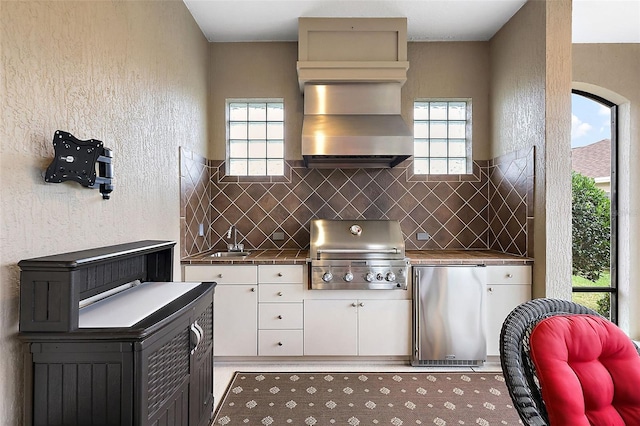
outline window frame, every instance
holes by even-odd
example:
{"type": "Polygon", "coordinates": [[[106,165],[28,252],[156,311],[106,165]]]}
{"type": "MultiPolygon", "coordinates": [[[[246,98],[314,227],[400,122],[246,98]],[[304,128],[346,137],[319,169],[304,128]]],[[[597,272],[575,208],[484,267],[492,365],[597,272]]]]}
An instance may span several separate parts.
{"type": "MultiPolygon", "coordinates": [[[[285,108],[284,98],[227,98],[225,101],[225,125],[226,129],[225,138],[225,158],[226,162],[225,169],[226,176],[230,176],[248,178],[275,177],[281,177],[285,175],[285,158],[286,130],[285,126],[286,120],[284,108],[285,108]],[[245,122],[248,130],[251,122],[263,122],[267,128],[269,122],[282,123],[282,139],[269,139],[265,129],[265,142],[268,146],[269,141],[282,141],[282,157],[269,157],[267,149],[264,157],[251,157],[248,145],[247,147],[247,157],[231,157],[231,124],[234,122],[245,122]],[[248,108],[250,104],[264,104],[265,108],[269,104],[280,104],[282,108],[282,120],[270,120],[266,116],[264,121],[260,120],[250,120],[247,115],[246,121],[234,120],[231,119],[231,104],[245,104],[248,108]],[[241,158],[247,160],[247,167],[246,174],[235,174],[231,173],[231,160],[235,158],[241,158]],[[252,159],[259,159],[265,161],[265,174],[253,174],[249,173],[249,161],[252,159]],[[282,166],[281,173],[275,174],[269,174],[268,163],[269,159],[281,160],[282,166]]],[[[235,140],[246,140],[247,145],[251,139],[247,133],[246,139],[232,139],[235,140]]]]}
{"type": "MultiPolygon", "coordinates": [[[[416,98],[413,103],[414,143],[414,155],[413,174],[418,176],[439,175],[447,175],[452,176],[473,174],[473,168],[472,147],[473,143],[472,132],[473,128],[472,119],[472,107],[473,105],[472,98],[416,98]],[[458,139],[446,137],[447,145],[447,157],[431,157],[415,156],[417,139],[423,140],[425,138],[415,138],[415,126],[416,122],[446,121],[448,123],[451,121],[463,121],[461,120],[449,120],[449,117],[445,120],[416,120],[415,116],[416,106],[419,103],[465,103],[465,157],[464,155],[465,171],[462,173],[450,173],[448,164],[446,173],[432,173],[430,163],[428,173],[420,173],[415,170],[415,159],[426,159],[430,161],[433,158],[444,158],[448,160],[452,158],[458,159],[463,157],[450,157],[448,152],[449,148],[449,139],[458,139]]],[[[427,142],[433,138],[428,137],[427,142]]]]}

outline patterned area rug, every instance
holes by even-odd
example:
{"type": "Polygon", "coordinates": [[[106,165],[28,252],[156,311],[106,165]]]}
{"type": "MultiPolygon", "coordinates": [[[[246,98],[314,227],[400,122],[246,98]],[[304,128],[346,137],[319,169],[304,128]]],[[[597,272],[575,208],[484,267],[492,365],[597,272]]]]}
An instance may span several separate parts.
{"type": "Polygon", "coordinates": [[[437,373],[415,372],[389,373],[356,373],[332,372],[300,373],[296,372],[260,373],[236,372],[216,410],[213,425],[310,425],[391,425],[395,426],[422,425],[448,426],[453,425],[478,425],[485,426],[522,424],[508,394],[503,376],[498,373],[437,373]]]}

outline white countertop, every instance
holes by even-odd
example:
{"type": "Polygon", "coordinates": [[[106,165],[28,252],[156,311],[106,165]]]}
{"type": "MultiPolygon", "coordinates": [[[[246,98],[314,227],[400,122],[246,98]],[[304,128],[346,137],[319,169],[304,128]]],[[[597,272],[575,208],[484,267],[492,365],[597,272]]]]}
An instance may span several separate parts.
{"type": "Polygon", "coordinates": [[[131,327],[154,312],[201,284],[200,282],[146,282],[116,294],[80,309],[79,314],[79,328],[102,328],[131,327]]]}

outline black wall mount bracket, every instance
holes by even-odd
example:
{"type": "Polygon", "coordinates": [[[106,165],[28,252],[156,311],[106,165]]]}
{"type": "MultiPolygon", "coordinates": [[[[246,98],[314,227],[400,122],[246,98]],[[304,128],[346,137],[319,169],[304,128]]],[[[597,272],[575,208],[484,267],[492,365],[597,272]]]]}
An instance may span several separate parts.
{"type": "Polygon", "coordinates": [[[103,146],[103,142],[95,139],[85,140],[80,140],[67,132],[58,130],[54,133],[53,142],[55,156],[45,172],[45,182],[58,183],[70,180],[78,182],[83,186],[94,189],[98,188],[104,199],[109,199],[114,187],[113,182],[112,150],[103,146]],[[99,167],[96,172],[96,163],[99,167]]]}

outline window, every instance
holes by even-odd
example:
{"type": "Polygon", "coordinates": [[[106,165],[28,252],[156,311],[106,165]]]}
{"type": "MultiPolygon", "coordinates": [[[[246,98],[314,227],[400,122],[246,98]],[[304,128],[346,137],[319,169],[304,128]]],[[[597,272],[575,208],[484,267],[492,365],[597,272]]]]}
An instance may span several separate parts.
{"type": "Polygon", "coordinates": [[[284,105],[282,100],[227,100],[227,175],[252,176],[284,175],[284,105]]]}
{"type": "Polygon", "coordinates": [[[466,174],[471,172],[471,100],[430,100],[414,102],[414,174],[466,174]]]}
{"type": "Polygon", "coordinates": [[[614,103],[590,93],[573,90],[572,99],[572,230],[572,300],[590,308],[616,323],[618,318],[618,252],[617,248],[618,232],[617,138],[617,107],[614,103]]]}

